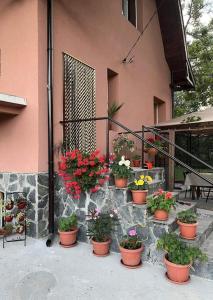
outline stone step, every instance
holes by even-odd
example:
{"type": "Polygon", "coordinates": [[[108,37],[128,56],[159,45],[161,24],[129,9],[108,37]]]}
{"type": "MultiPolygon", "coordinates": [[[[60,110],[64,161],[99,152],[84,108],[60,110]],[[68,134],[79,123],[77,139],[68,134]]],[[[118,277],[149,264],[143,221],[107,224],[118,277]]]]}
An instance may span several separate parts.
{"type": "Polygon", "coordinates": [[[201,277],[213,280],[213,231],[208,237],[201,247],[201,250],[206,253],[208,257],[208,261],[205,263],[195,263],[194,266],[195,271],[194,272],[192,271],[191,273],[200,277],[201,277]]]}
{"type": "Polygon", "coordinates": [[[153,216],[151,216],[149,217],[149,221],[155,223],[153,224],[157,225],[161,227],[165,227],[167,229],[166,231],[170,232],[174,232],[177,228],[178,227],[177,222],[177,214],[182,211],[184,211],[191,210],[196,211],[196,204],[188,202],[182,201],[177,200],[177,205],[175,210],[173,210],[170,212],[168,220],[164,221],[161,221],[155,220],[153,216]]]}
{"type": "MultiPolygon", "coordinates": [[[[200,247],[206,240],[213,230],[213,216],[205,214],[199,214],[198,217],[198,223],[197,232],[197,236],[195,240],[190,240],[182,239],[184,242],[191,246],[195,246],[200,247]]],[[[179,234],[179,229],[177,229],[177,233],[179,234]]]]}

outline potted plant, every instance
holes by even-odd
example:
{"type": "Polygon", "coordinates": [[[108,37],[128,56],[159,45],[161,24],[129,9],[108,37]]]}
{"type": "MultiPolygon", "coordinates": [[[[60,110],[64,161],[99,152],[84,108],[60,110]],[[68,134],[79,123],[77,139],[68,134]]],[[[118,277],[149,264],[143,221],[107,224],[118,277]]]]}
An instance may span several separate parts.
{"type": "Polygon", "coordinates": [[[146,204],[146,199],[148,191],[148,185],[152,182],[152,178],[149,176],[147,176],[141,175],[139,180],[135,180],[128,185],[128,188],[131,190],[132,194],[133,203],[141,205],[142,204],[146,204]]]}
{"type": "Polygon", "coordinates": [[[155,192],[153,196],[148,199],[147,200],[148,205],[147,206],[148,210],[153,214],[155,219],[160,221],[164,221],[168,219],[169,213],[172,208],[175,208],[175,200],[173,197],[171,192],[167,192],[162,190],[164,189],[160,189],[156,192],[155,192]]]}
{"type": "Polygon", "coordinates": [[[58,233],[59,231],[60,245],[67,248],[74,246],[75,245],[76,245],[77,234],[78,230],[77,225],[77,217],[75,213],[74,213],[67,217],[63,217],[59,219],[59,228],[58,233]]]}
{"type": "Polygon", "coordinates": [[[16,216],[17,222],[23,222],[25,218],[25,214],[23,212],[19,212],[16,216]]]}
{"type": "Polygon", "coordinates": [[[97,255],[98,256],[105,256],[109,254],[109,248],[111,240],[111,235],[114,230],[115,225],[117,225],[118,221],[117,212],[116,210],[104,211],[102,211],[98,209],[94,209],[94,210],[89,211],[87,222],[88,225],[87,234],[90,238],[93,246],[93,254],[97,255]]]}
{"type": "Polygon", "coordinates": [[[7,211],[9,211],[13,209],[14,205],[14,201],[11,199],[10,199],[6,202],[5,207],[7,211]]]}
{"type": "Polygon", "coordinates": [[[74,199],[79,199],[82,192],[96,192],[108,179],[108,166],[106,162],[105,156],[101,155],[99,149],[91,153],[82,152],[77,149],[65,152],[61,157],[61,159],[59,171],[59,175],[63,177],[65,186],[67,193],[71,194],[74,199]]]}
{"type": "Polygon", "coordinates": [[[24,209],[25,209],[27,204],[26,199],[25,199],[21,197],[17,200],[17,205],[18,209],[21,209],[19,210],[24,209]]]}
{"type": "Polygon", "coordinates": [[[14,215],[10,213],[6,213],[4,217],[5,222],[9,223],[12,222],[14,215]]]}
{"type": "Polygon", "coordinates": [[[178,236],[174,233],[167,233],[160,238],[157,243],[157,249],[166,251],[166,254],[164,260],[167,270],[166,275],[168,279],[175,283],[184,283],[188,282],[190,278],[189,276],[189,272],[192,265],[195,260],[206,261],[207,257],[199,248],[195,247],[189,246],[178,238],[178,236]]]}
{"type": "Polygon", "coordinates": [[[141,156],[137,154],[134,154],[132,158],[133,167],[140,167],[141,161],[141,156]]]}
{"type": "MultiPolygon", "coordinates": [[[[125,103],[118,104],[115,102],[113,102],[108,108],[108,117],[112,119],[113,119],[117,113],[122,107],[124,104],[125,103]]],[[[113,123],[109,122],[109,128],[111,131],[113,123]]]]}
{"type": "Polygon", "coordinates": [[[7,236],[12,234],[13,232],[14,227],[13,226],[10,222],[9,224],[5,224],[3,228],[4,232],[4,235],[7,236]]]}
{"type": "Polygon", "coordinates": [[[127,183],[128,179],[131,175],[132,168],[131,170],[130,166],[130,162],[129,160],[125,160],[125,158],[123,155],[120,160],[115,160],[111,166],[111,169],[115,179],[115,186],[118,188],[123,188],[127,187],[127,183]]]}
{"type": "Polygon", "coordinates": [[[180,234],[182,238],[191,240],[196,238],[197,228],[198,223],[197,222],[197,214],[191,210],[187,210],[189,211],[183,211],[178,213],[177,217],[178,221],[177,222],[179,226],[180,234]]]}
{"type": "Polygon", "coordinates": [[[23,224],[18,224],[16,227],[16,233],[19,234],[23,234],[25,230],[25,225],[23,224]]]}
{"type": "Polygon", "coordinates": [[[136,229],[132,229],[130,230],[129,230],[127,235],[123,237],[121,241],[120,242],[120,247],[119,247],[121,254],[122,259],[121,262],[124,265],[131,268],[139,267],[141,264],[141,254],[143,250],[143,247],[142,242],[137,233],[136,229]]]}
{"type": "Polygon", "coordinates": [[[113,150],[115,154],[118,159],[122,156],[125,156],[126,158],[130,158],[130,152],[131,154],[134,150],[134,141],[133,141],[129,139],[127,134],[120,134],[117,138],[113,140],[113,150]]]}
{"type": "MultiPolygon", "coordinates": [[[[157,136],[155,137],[150,137],[146,140],[148,141],[159,148],[160,149],[164,148],[163,147],[163,144],[161,139],[157,136]]],[[[155,156],[158,152],[158,150],[151,146],[152,145],[146,144],[146,148],[145,148],[146,150],[145,151],[151,156],[155,156]]]]}

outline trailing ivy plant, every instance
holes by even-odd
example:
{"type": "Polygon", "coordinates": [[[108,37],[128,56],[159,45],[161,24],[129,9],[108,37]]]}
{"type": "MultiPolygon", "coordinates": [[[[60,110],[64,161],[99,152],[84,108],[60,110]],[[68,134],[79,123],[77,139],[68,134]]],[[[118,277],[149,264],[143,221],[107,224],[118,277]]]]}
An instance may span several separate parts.
{"type": "Polygon", "coordinates": [[[196,260],[203,262],[207,261],[207,256],[197,247],[188,246],[187,244],[180,240],[180,238],[174,233],[166,233],[158,240],[157,245],[157,249],[159,250],[163,250],[167,253],[166,255],[168,260],[173,263],[175,264],[182,265],[187,265],[192,264],[196,260]]]}
{"type": "Polygon", "coordinates": [[[191,210],[187,210],[189,211],[183,211],[178,213],[177,218],[180,222],[189,224],[193,224],[197,222],[197,214],[191,210]]]}

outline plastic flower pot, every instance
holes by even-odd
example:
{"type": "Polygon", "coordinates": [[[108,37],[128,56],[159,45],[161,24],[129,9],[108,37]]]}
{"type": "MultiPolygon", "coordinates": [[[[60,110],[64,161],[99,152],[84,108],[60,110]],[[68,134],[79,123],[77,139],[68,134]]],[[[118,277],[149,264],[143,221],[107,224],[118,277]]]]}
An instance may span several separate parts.
{"type": "Polygon", "coordinates": [[[168,218],[169,215],[167,211],[161,209],[157,209],[154,214],[154,218],[157,220],[161,221],[165,221],[169,219],[168,218]]]}
{"type": "Polygon", "coordinates": [[[177,223],[179,226],[180,234],[182,238],[192,240],[190,239],[194,239],[196,238],[197,228],[198,223],[195,223],[189,224],[181,222],[178,219],[177,223]]]}
{"type": "Polygon", "coordinates": [[[140,247],[140,248],[132,250],[127,249],[120,246],[121,247],[119,247],[122,259],[122,263],[127,266],[131,267],[135,267],[140,265],[141,263],[141,255],[143,250],[143,246],[140,247]]]}
{"type": "Polygon", "coordinates": [[[71,231],[65,232],[58,231],[59,233],[60,243],[61,245],[66,247],[70,247],[74,244],[76,243],[77,237],[78,228],[76,229],[71,231]]]}
{"type": "Polygon", "coordinates": [[[127,178],[115,178],[115,186],[118,188],[126,188],[127,186],[127,178]]]}
{"type": "Polygon", "coordinates": [[[139,160],[133,160],[132,159],[133,167],[140,167],[141,161],[139,160]]]}
{"type": "Polygon", "coordinates": [[[132,194],[132,200],[134,204],[136,204],[141,205],[146,204],[146,199],[148,191],[149,190],[131,190],[132,194]]]}
{"type": "Polygon", "coordinates": [[[148,154],[151,156],[153,156],[157,155],[158,151],[157,149],[153,148],[149,148],[148,150],[148,154]]]}
{"type": "Polygon", "coordinates": [[[109,249],[111,241],[112,240],[108,240],[105,242],[97,242],[92,239],[91,241],[93,246],[93,253],[97,256],[105,256],[109,254],[109,249]]]}
{"type": "Polygon", "coordinates": [[[165,256],[164,260],[166,267],[167,271],[167,275],[169,279],[175,283],[183,283],[188,281],[189,279],[189,273],[191,265],[191,264],[186,265],[182,265],[171,263],[173,262],[168,261],[167,256],[165,256]]]}

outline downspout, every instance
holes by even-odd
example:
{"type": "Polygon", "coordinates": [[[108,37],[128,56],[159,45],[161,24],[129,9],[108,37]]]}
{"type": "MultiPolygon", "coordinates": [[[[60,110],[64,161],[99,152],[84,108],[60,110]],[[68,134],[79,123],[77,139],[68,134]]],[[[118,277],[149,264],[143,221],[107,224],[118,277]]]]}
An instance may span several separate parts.
{"type": "Polygon", "coordinates": [[[48,182],[49,204],[49,234],[46,242],[46,246],[50,247],[53,241],[54,237],[54,160],[53,129],[53,50],[52,27],[52,0],[47,0],[47,89],[48,111],[48,182]]]}

